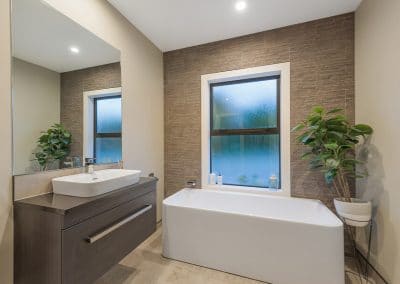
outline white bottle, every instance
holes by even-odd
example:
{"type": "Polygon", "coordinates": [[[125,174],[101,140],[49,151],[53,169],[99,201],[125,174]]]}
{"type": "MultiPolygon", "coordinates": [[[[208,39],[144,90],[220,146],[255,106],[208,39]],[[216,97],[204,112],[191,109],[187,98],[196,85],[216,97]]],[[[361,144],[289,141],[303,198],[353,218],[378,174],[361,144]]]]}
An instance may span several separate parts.
{"type": "Polygon", "coordinates": [[[270,189],[277,190],[278,188],[278,179],[276,175],[274,174],[272,174],[269,178],[269,185],[270,189]]]}
{"type": "Polygon", "coordinates": [[[221,174],[219,174],[217,178],[217,181],[218,185],[223,185],[223,178],[221,174]]]}
{"type": "Polygon", "coordinates": [[[91,165],[88,165],[88,174],[93,174],[94,172],[94,167],[91,163],[91,165]]]}
{"type": "Polygon", "coordinates": [[[216,174],[214,173],[210,173],[209,176],[209,184],[211,185],[215,185],[216,183],[216,174]]]}

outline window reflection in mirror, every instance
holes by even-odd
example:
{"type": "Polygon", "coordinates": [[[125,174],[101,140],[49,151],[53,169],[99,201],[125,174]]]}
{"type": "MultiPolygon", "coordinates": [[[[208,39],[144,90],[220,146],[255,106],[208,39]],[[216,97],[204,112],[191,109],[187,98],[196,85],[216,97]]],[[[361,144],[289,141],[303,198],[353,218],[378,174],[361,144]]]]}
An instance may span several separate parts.
{"type": "MultiPolygon", "coordinates": [[[[13,82],[13,171],[15,175],[47,170],[51,170],[68,167],[79,167],[87,156],[84,143],[84,136],[102,134],[101,126],[95,134],[94,127],[84,130],[84,92],[121,87],[120,51],[116,49],[53,8],[41,1],[23,0],[12,0],[13,82]],[[62,128],[54,129],[55,124],[62,128]]],[[[97,156],[97,163],[115,162],[121,159],[121,115],[119,111],[118,137],[96,137],[91,157],[97,156]]],[[[106,99],[100,106],[98,114],[102,125],[115,125],[116,116],[107,116],[107,110],[116,108],[116,102],[106,99]],[[113,119],[109,123],[106,119],[113,119]]],[[[119,96],[119,110],[121,107],[121,90],[119,96]]]]}
{"type": "Polygon", "coordinates": [[[93,153],[97,163],[111,163],[120,161],[122,158],[122,152],[121,133],[122,129],[121,124],[121,96],[108,96],[104,97],[99,97],[95,99],[94,104],[95,113],[94,120],[94,125],[95,129],[94,134],[94,142],[93,144],[94,148],[93,153]]]}

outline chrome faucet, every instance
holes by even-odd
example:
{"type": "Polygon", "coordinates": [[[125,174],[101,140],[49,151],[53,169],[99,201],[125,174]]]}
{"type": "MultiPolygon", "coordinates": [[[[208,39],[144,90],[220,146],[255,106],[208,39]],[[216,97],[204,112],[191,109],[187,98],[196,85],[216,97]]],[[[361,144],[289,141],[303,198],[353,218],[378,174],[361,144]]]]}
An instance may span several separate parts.
{"type": "Polygon", "coordinates": [[[93,166],[94,164],[96,159],[94,158],[85,158],[85,172],[91,174],[95,173],[94,172],[94,168],[93,166]]]}
{"type": "Polygon", "coordinates": [[[189,188],[196,188],[197,183],[196,180],[189,180],[186,182],[186,186],[189,188]]]}

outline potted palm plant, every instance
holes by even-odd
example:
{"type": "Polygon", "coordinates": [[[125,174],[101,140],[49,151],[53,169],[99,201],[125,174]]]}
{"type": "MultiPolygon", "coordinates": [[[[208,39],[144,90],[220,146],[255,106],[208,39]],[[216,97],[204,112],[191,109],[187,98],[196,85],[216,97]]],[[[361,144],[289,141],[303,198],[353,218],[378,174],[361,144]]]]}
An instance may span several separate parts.
{"type": "Polygon", "coordinates": [[[343,109],[334,109],[327,111],[322,107],[314,107],[312,111],[307,118],[292,129],[292,131],[301,132],[296,140],[307,147],[307,151],[302,156],[303,159],[309,159],[311,168],[320,170],[324,175],[325,180],[329,187],[333,189],[338,197],[334,199],[334,203],[337,213],[348,225],[357,226],[365,226],[371,218],[371,203],[354,198],[351,189],[350,182],[356,178],[364,178],[368,173],[358,171],[356,165],[364,163],[355,159],[355,146],[368,136],[372,134],[373,130],[369,125],[361,124],[351,125],[347,119],[342,113],[343,109]]]}

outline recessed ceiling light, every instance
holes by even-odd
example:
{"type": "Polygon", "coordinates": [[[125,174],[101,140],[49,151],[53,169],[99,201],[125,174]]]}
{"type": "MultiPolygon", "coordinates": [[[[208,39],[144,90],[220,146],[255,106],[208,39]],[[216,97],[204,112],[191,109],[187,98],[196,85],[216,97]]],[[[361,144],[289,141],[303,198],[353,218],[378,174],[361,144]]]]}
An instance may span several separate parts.
{"type": "Polygon", "coordinates": [[[238,11],[242,11],[246,9],[247,5],[248,4],[244,1],[238,1],[237,3],[236,1],[235,8],[238,11]]]}
{"type": "Polygon", "coordinates": [[[71,53],[78,54],[80,51],[78,47],[73,46],[71,47],[70,48],[71,53]]]}

